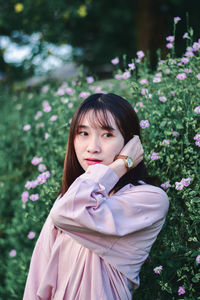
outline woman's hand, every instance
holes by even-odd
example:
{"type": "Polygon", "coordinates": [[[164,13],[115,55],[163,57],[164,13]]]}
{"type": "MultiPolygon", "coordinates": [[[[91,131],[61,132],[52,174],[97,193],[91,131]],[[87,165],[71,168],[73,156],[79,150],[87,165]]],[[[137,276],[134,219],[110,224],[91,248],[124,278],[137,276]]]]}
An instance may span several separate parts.
{"type": "Polygon", "coordinates": [[[143,155],[144,151],[140,140],[139,136],[135,135],[132,139],[130,139],[126,145],[123,148],[119,154],[119,155],[123,155],[130,156],[133,160],[133,168],[135,168],[143,159],[143,155]]]}
{"type": "MultiPolygon", "coordinates": [[[[144,152],[139,136],[134,136],[122,149],[120,153],[117,155],[123,155],[130,156],[133,160],[133,168],[135,168],[143,159],[143,154],[144,152]]],[[[127,169],[123,160],[121,159],[117,159],[110,164],[109,167],[113,169],[119,177],[119,178],[123,176],[126,172],[127,174],[127,169]]]]}

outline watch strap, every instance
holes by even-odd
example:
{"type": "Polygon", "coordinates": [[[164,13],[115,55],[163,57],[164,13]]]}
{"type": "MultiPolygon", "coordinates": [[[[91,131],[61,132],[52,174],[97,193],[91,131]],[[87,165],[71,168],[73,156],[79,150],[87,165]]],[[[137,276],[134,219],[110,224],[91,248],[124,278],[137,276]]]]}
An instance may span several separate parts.
{"type": "Polygon", "coordinates": [[[126,168],[128,168],[128,165],[126,159],[129,157],[125,155],[117,155],[116,157],[115,155],[114,161],[117,159],[123,159],[125,164],[126,168]]]}

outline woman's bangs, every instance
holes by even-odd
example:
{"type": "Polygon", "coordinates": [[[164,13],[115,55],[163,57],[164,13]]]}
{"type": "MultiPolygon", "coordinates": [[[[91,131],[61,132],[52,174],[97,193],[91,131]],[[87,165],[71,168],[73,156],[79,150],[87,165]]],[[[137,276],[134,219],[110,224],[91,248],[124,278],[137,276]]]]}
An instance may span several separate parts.
{"type": "Polygon", "coordinates": [[[78,129],[81,124],[82,126],[83,119],[87,116],[90,126],[94,128],[112,128],[112,126],[110,122],[109,121],[108,113],[109,111],[103,108],[98,108],[94,107],[96,108],[90,108],[84,111],[80,112],[79,116],[77,120],[76,125],[75,132],[78,133],[78,129]]]}

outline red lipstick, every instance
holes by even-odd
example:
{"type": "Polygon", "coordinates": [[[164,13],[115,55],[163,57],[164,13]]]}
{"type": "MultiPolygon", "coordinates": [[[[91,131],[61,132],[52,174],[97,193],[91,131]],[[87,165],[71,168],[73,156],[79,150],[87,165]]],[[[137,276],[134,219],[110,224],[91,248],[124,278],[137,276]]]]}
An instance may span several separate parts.
{"type": "Polygon", "coordinates": [[[87,163],[87,164],[91,165],[96,164],[101,162],[103,161],[95,158],[87,158],[85,159],[87,163]]]}

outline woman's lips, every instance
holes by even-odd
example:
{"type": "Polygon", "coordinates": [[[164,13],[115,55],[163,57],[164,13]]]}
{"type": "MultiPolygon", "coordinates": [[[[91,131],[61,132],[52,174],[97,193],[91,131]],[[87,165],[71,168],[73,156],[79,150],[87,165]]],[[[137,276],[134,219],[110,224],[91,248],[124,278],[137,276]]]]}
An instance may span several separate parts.
{"type": "Polygon", "coordinates": [[[86,161],[88,165],[93,165],[99,163],[103,162],[99,160],[95,160],[85,159],[85,161],[86,161]]]}

